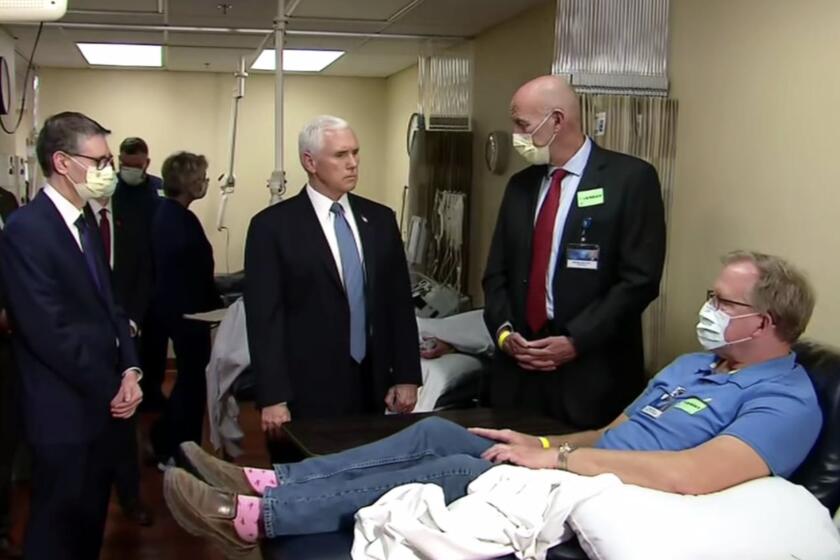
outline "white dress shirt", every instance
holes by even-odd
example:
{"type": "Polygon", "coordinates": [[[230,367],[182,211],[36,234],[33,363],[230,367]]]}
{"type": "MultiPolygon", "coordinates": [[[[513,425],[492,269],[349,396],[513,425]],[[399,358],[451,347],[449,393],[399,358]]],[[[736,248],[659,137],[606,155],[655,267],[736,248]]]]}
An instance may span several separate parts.
{"type": "MultiPolygon", "coordinates": [[[[330,209],[335,201],[317,191],[307,184],[306,190],[319,221],[335,261],[340,279],[344,283],[342,264],[338,242],[335,231],[335,216],[330,209]]],[[[344,214],[353,234],[362,264],[364,267],[364,258],[360,236],[354,215],[346,193],[337,201],[344,209],[344,214]]]]}
{"type": "Polygon", "coordinates": [[[583,173],[591,153],[592,141],[587,137],[579,150],[562,167],[550,166],[548,172],[541,185],[534,220],[535,225],[541,208],[550,187],[552,174],[556,169],[561,168],[567,172],[561,183],[561,198],[554,225],[551,250],[546,282],[546,303],[547,317],[552,320],[554,316],[553,287],[553,280],[561,244],[564,227],[583,173]]]}
{"type": "Polygon", "coordinates": [[[109,266],[113,271],[114,263],[114,220],[111,200],[109,197],[107,204],[103,206],[96,200],[90,200],[89,203],[96,218],[97,225],[101,225],[101,212],[104,208],[109,222],[110,238],[110,247],[108,247],[108,254],[110,258],[109,266]]]}
{"type": "Polygon", "coordinates": [[[50,185],[48,183],[43,189],[45,194],[53,203],[61,215],[80,250],[82,250],[82,245],[79,231],[75,223],[82,214],[82,211],[76,207],[68,200],[50,185]]]}

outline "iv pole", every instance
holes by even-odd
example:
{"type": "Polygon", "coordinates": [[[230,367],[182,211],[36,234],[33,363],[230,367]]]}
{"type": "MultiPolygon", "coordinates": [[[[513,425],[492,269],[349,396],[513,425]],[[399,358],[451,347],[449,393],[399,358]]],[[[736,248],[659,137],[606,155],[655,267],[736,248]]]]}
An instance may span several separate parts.
{"type": "Polygon", "coordinates": [[[267,182],[271,193],[270,204],[279,202],[285,192],[285,172],[283,168],[283,93],[282,46],[284,42],[286,23],[284,0],[278,0],[278,16],[274,23],[275,31],[265,36],[252,55],[248,57],[242,56],[239,60],[238,68],[234,75],[236,82],[233,92],[233,103],[231,120],[229,158],[227,172],[220,177],[221,198],[217,215],[216,226],[217,232],[226,229],[225,218],[228,201],[236,187],[235,164],[236,147],[238,132],[240,104],[245,95],[245,82],[248,76],[247,70],[261,54],[265,45],[273,34],[275,38],[276,63],[275,98],[275,169],[267,182]]]}
{"type": "Polygon", "coordinates": [[[283,157],[284,143],[284,88],[283,51],[285,40],[287,21],[285,9],[286,0],[278,0],[278,8],[277,17],[274,22],[275,50],[275,168],[269,179],[268,186],[270,193],[270,205],[281,201],[286,189],[286,182],[283,157]]]}

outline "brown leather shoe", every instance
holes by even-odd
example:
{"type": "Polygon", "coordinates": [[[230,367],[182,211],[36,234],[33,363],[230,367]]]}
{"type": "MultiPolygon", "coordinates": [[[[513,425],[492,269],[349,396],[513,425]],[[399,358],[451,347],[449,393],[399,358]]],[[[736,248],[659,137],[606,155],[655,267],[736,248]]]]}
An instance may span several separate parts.
{"type": "Polygon", "coordinates": [[[262,560],[260,549],[255,543],[248,543],[239,538],[234,528],[233,522],[236,516],[237,501],[236,495],[215,489],[194,477],[182,469],[173,467],[167,470],[164,475],[164,498],[176,521],[190,534],[209,539],[219,547],[227,559],[236,560],[262,560]]]}
{"type": "Polygon", "coordinates": [[[213,487],[237,494],[256,496],[260,496],[251,486],[242,468],[218,459],[205,451],[194,442],[188,441],[180,444],[180,448],[183,455],[196,475],[213,487]]]}

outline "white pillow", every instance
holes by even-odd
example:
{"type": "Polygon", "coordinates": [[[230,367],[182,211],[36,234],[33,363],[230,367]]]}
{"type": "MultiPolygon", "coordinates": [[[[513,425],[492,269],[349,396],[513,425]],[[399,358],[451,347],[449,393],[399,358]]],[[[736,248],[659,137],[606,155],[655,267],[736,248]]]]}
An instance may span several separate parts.
{"type": "Polygon", "coordinates": [[[745,483],[718,493],[701,496],[684,496],[627,485],[610,488],[578,505],[568,520],[589,558],[601,560],[693,560],[697,559],[782,560],[819,560],[840,559],[840,537],[827,509],[804,488],[777,477],[767,477],[745,483]]]}

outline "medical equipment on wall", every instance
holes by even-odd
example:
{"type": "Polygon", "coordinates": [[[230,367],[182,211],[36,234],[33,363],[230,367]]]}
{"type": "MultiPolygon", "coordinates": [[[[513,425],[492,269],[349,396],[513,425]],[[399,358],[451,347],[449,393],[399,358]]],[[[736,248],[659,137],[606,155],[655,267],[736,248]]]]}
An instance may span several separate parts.
{"type": "Polygon", "coordinates": [[[435,259],[431,267],[432,275],[441,282],[455,288],[459,292],[463,291],[461,283],[463,262],[462,253],[464,238],[464,214],[466,202],[466,194],[462,192],[446,191],[436,191],[433,214],[435,238],[435,259]]]}
{"type": "Polygon", "coordinates": [[[406,257],[409,265],[422,265],[424,261],[426,253],[428,238],[427,220],[418,216],[412,216],[410,221],[406,239],[406,257]]]}
{"type": "Polygon", "coordinates": [[[9,154],[2,154],[0,157],[0,187],[14,195],[19,204],[25,203],[28,197],[29,173],[29,169],[26,158],[21,157],[9,154]]]}
{"type": "Polygon", "coordinates": [[[458,291],[449,286],[444,285],[421,273],[410,272],[412,291],[412,297],[415,307],[415,316],[423,318],[440,318],[452,315],[460,311],[466,300],[458,291]]]}

